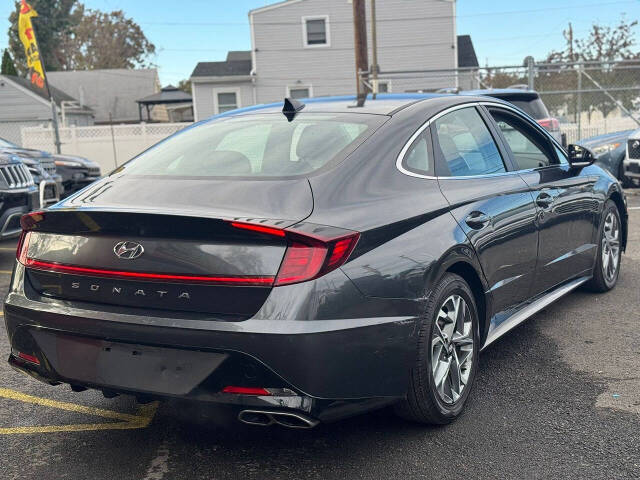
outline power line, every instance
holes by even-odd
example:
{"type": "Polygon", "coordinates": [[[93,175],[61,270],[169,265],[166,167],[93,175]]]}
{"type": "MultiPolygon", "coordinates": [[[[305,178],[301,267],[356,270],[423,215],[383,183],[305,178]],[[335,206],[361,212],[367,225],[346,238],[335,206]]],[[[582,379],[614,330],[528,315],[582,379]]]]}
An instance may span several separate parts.
{"type": "MultiPolygon", "coordinates": [[[[547,13],[551,11],[567,10],[578,8],[582,10],[586,8],[619,5],[628,5],[633,4],[637,5],[637,0],[633,1],[627,0],[628,1],[605,2],[580,5],[579,7],[573,6],[546,7],[546,8],[485,12],[462,15],[444,15],[383,18],[378,18],[376,23],[417,21],[426,20],[464,18],[470,18],[487,16],[506,15],[513,15],[537,13],[547,13]]],[[[249,27],[248,22],[177,22],[139,22],[140,24],[149,25],[178,26],[236,26],[249,27]]],[[[265,26],[278,26],[301,25],[300,21],[259,22],[254,19],[254,25],[265,26]]],[[[330,24],[351,24],[352,20],[330,20],[330,24]]]]}

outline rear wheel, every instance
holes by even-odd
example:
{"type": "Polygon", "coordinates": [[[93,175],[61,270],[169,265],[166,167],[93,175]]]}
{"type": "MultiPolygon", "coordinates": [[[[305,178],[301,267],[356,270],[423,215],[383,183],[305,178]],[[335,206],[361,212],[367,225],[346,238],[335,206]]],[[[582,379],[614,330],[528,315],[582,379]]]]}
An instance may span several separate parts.
{"type": "Polygon", "coordinates": [[[620,215],[616,205],[613,201],[608,200],[605,205],[600,230],[598,252],[592,279],[585,285],[591,290],[597,292],[605,292],[610,290],[616,285],[619,275],[621,256],[621,239],[622,235],[620,215]]]}
{"type": "Polygon", "coordinates": [[[419,333],[417,359],[411,371],[407,398],[396,406],[396,411],[400,416],[413,421],[431,424],[446,424],[457,418],[462,412],[472,386],[476,371],[479,345],[478,338],[478,315],[473,295],[467,283],[460,276],[448,273],[439,281],[429,298],[426,312],[419,333]]]}

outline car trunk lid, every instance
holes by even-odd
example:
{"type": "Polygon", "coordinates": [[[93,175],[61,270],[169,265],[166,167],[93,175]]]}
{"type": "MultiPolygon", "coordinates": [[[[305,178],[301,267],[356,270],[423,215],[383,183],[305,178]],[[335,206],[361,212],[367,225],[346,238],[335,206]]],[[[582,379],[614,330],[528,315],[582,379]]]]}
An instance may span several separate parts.
{"type": "Polygon", "coordinates": [[[20,261],[27,266],[27,279],[40,295],[67,300],[150,309],[208,313],[221,318],[241,319],[255,314],[269,295],[287,248],[285,234],[272,234],[301,221],[312,211],[311,189],[305,179],[281,182],[224,182],[186,181],[190,188],[183,182],[170,183],[168,189],[157,189],[133,188],[111,188],[107,180],[53,209],[29,217],[26,254],[20,261]],[[237,228],[247,221],[266,230],[237,228]]]}

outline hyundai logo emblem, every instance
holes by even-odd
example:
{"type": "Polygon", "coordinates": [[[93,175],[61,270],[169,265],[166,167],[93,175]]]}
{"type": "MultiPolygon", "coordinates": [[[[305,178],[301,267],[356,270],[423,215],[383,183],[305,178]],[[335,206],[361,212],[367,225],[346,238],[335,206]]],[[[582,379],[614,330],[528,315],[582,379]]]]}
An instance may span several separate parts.
{"type": "Polygon", "coordinates": [[[118,258],[131,260],[140,257],[144,253],[144,249],[142,245],[136,242],[130,241],[123,241],[117,243],[114,247],[114,253],[118,258]]]}

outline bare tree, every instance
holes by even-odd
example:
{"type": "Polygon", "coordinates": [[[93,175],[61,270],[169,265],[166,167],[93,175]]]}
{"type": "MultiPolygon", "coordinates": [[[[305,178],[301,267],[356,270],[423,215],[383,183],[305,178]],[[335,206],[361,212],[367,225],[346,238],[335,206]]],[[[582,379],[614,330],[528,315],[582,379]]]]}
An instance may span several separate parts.
{"type": "Polygon", "coordinates": [[[145,36],[140,26],[131,19],[126,17],[123,11],[102,12],[98,10],[86,9],[80,4],[81,20],[73,29],[72,33],[64,39],[62,49],[65,55],[65,69],[94,69],[146,67],[152,65],[148,58],[155,53],[155,47],[145,36]]]}

